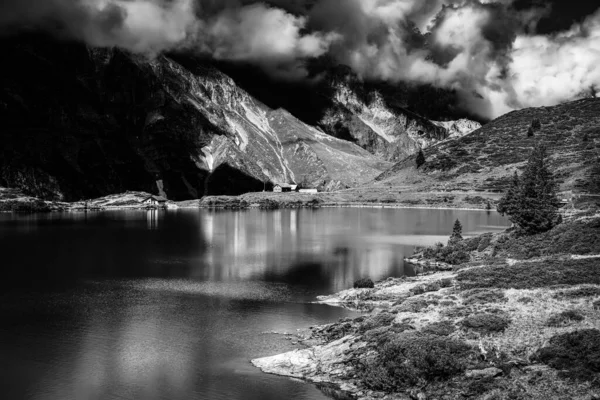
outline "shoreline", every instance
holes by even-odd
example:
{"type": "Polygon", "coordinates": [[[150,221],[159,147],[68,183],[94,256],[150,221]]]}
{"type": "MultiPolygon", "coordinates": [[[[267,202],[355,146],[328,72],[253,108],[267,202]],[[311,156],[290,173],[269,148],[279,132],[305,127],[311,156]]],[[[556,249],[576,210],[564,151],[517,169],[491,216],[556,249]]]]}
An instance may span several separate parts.
{"type": "MultiPolygon", "coordinates": [[[[600,396],[600,387],[592,385],[591,380],[574,380],[567,375],[568,366],[560,367],[543,360],[539,354],[554,340],[562,335],[600,332],[600,278],[595,271],[600,267],[600,241],[596,242],[591,253],[578,254],[576,244],[569,251],[557,252],[554,241],[556,237],[594,234],[600,226],[600,214],[590,218],[583,216],[567,223],[567,233],[563,227],[533,242],[549,254],[523,258],[515,255],[523,252],[520,247],[506,247],[507,232],[492,234],[491,240],[470,253],[471,261],[448,270],[430,270],[426,267],[415,277],[388,278],[376,283],[373,289],[348,289],[329,295],[318,296],[315,303],[366,312],[358,318],[341,320],[324,325],[311,327],[297,335],[298,343],[307,347],[284,353],[254,359],[250,362],[262,372],[302,380],[320,386],[325,385],[328,394],[334,394],[334,398],[383,399],[460,399],[475,386],[478,394],[466,398],[495,399],[537,399],[558,398],[591,399],[590,394],[600,396]],[[391,391],[378,387],[369,372],[387,343],[402,343],[402,340],[438,343],[458,343],[470,349],[464,365],[445,381],[436,379],[415,385],[397,386],[391,391]],[[509,393],[523,391],[521,397],[504,397],[503,393],[509,393]],[[490,283],[488,276],[498,276],[499,282],[490,283]],[[590,279],[579,271],[590,271],[594,278],[590,279]],[[575,317],[562,317],[572,312],[575,317]],[[512,283],[502,284],[502,279],[512,283]]],[[[435,265],[436,261],[420,259],[422,265],[435,265]]],[[[469,241],[483,242],[481,235],[469,241]]],[[[561,350],[547,350],[551,355],[561,350]]]]}

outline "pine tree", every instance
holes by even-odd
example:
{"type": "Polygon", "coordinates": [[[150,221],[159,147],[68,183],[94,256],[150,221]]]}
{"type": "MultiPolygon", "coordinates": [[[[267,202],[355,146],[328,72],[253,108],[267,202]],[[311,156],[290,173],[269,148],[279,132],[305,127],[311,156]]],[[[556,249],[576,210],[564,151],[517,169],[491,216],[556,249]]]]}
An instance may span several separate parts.
{"type": "Polygon", "coordinates": [[[449,240],[449,245],[455,244],[457,242],[463,240],[462,233],[462,225],[458,219],[457,219],[454,224],[452,233],[449,240]]]}
{"type": "Polygon", "coordinates": [[[558,186],[548,168],[546,150],[544,146],[538,146],[533,151],[524,172],[520,178],[515,174],[510,188],[500,201],[498,205],[498,211],[509,216],[509,218],[519,229],[528,234],[534,234],[549,230],[559,222],[558,210],[560,203],[557,196],[558,186]]]}
{"type": "Polygon", "coordinates": [[[422,149],[419,149],[419,151],[417,155],[416,162],[417,168],[420,168],[426,161],[424,154],[422,151],[422,149]]]}
{"type": "Polygon", "coordinates": [[[517,171],[515,171],[510,185],[507,192],[505,194],[499,201],[497,207],[497,211],[503,215],[512,215],[518,211],[519,181],[519,177],[517,171]]]}

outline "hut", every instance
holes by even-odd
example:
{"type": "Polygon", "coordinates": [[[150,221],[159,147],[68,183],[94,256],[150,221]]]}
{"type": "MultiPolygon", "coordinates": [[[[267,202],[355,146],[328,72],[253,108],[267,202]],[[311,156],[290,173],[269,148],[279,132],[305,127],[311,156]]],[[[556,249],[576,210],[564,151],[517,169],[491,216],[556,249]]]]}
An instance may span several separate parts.
{"type": "Polygon", "coordinates": [[[163,207],[166,205],[167,201],[164,197],[152,195],[144,199],[142,202],[144,205],[154,207],[163,207]]]}

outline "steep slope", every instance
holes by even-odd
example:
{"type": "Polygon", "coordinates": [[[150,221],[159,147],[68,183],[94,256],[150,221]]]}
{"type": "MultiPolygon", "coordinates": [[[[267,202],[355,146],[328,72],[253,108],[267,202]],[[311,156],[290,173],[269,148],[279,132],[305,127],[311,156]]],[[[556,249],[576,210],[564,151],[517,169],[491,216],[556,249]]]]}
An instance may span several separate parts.
{"type": "Polygon", "coordinates": [[[287,116],[270,120],[269,116],[279,115],[241,89],[226,75],[198,61],[176,56],[150,60],[115,50],[90,49],[78,44],[61,42],[31,36],[2,40],[7,62],[3,63],[0,80],[0,119],[3,125],[0,134],[3,146],[0,152],[0,185],[20,188],[30,194],[47,199],[74,200],[133,190],[157,193],[176,200],[200,197],[207,194],[237,194],[261,189],[272,182],[295,182],[296,174],[309,176],[309,182],[323,188],[348,186],[366,181],[389,167],[355,145],[335,143],[321,132],[287,116]],[[291,151],[282,142],[290,140],[289,125],[293,125],[298,143],[310,144],[305,151],[291,151]],[[346,160],[345,168],[335,167],[339,160],[346,160]]]}
{"type": "Polygon", "coordinates": [[[549,150],[551,167],[560,183],[563,190],[573,190],[600,194],[600,98],[589,98],[552,107],[532,108],[511,112],[485,125],[480,129],[463,137],[443,142],[424,151],[426,163],[416,172],[414,156],[406,158],[376,179],[385,184],[406,184],[431,189],[454,189],[499,191],[504,190],[514,171],[522,169],[535,143],[543,143],[549,150]],[[533,137],[527,137],[527,130],[534,118],[540,119],[542,126],[541,130],[535,132],[533,137]]]}
{"type": "Polygon", "coordinates": [[[474,121],[464,120],[459,122],[435,123],[404,108],[385,101],[380,91],[374,90],[367,90],[354,74],[344,69],[339,69],[334,73],[329,74],[328,84],[333,91],[332,95],[333,103],[326,111],[319,124],[326,132],[336,137],[352,141],[371,152],[387,160],[396,161],[415,153],[421,148],[425,148],[446,139],[455,134],[465,134],[482,126],[474,121]]]}

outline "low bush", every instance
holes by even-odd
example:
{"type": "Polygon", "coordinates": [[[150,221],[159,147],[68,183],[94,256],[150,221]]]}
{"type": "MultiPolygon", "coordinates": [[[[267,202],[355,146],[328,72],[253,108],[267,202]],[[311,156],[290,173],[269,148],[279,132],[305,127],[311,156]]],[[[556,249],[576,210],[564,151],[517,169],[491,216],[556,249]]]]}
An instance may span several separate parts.
{"type": "Polygon", "coordinates": [[[426,333],[439,336],[447,336],[453,333],[457,329],[452,322],[447,320],[445,321],[441,321],[429,324],[425,326],[422,330],[423,333],[426,333]]]}
{"type": "Polygon", "coordinates": [[[557,292],[553,297],[560,298],[572,298],[591,297],[600,296],[600,287],[583,287],[579,288],[557,292]]]}
{"type": "Polygon", "coordinates": [[[587,329],[559,335],[552,337],[547,346],[539,350],[535,355],[535,359],[540,361],[559,371],[559,375],[569,378],[586,381],[595,380],[597,384],[600,377],[600,331],[596,329],[587,329]]]}
{"type": "Polygon", "coordinates": [[[480,313],[478,314],[470,315],[463,319],[461,323],[463,327],[484,334],[490,334],[504,331],[510,325],[510,319],[503,315],[499,315],[488,313],[480,313]]]}
{"type": "Polygon", "coordinates": [[[559,285],[600,284],[600,275],[598,271],[598,259],[548,259],[540,262],[523,262],[510,265],[494,265],[466,270],[459,272],[456,279],[462,289],[485,288],[504,288],[527,289],[559,285]]]}
{"type": "Polygon", "coordinates": [[[439,262],[442,262],[453,265],[458,265],[470,261],[470,257],[465,246],[465,241],[457,241],[444,247],[442,243],[438,243],[432,247],[429,247],[423,250],[423,256],[427,259],[432,259],[439,262]]]}
{"type": "Polygon", "coordinates": [[[584,320],[585,318],[579,311],[575,310],[567,310],[560,313],[551,316],[547,321],[546,325],[550,327],[560,327],[568,325],[572,322],[579,322],[584,320]]]}
{"type": "Polygon", "coordinates": [[[600,218],[594,218],[594,219],[561,224],[549,231],[541,234],[530,236],[517,236],[513,235],[507,238],[508,240],[499,243],[497,247],[498,253],[500,255],[521,259],[527,259],[540,256],[546,256],[558,254],[600,254],[600,218]]]}
{"type": "Polygon", "coordinates": [[[377,356],[367,361],[363,367],[359,368],[358,375],[367,388],[391,393],[402,391],[407,387],[414,386],[420,383],[447,379],[464,371],[474,353],[468,344],[436,335],[413,332],[402,332],[392,340],[380,347],[377,356]]]}
{"type": "Polygon", "coordinates": [[[374,283],[371,279],[367,278],[363,278],[354,282],[353,288],[374,288],[374,283]]]}
{"type": "Polygon", "coordinates": [[[365,319],[358,328],[358,333],[363,333],[370,330],[381,327],[386,327],[392,324],[396,317],[392,314],[387,312],[381,312],[365,319]]]}
{"type": "Polygon", "coordinates": [[[400,304],[395,310],[399,312],[409,312],[414,313],[419,312],[424,309],[428,307],[428,302],[424,300],[420,299],[414,299],[416,300],[409,299],[400,304]]]}
{"type": "Polygon", "coordinates": [[[471,289],[463,292],[464,302],[466,304],[482,304],[487,303],[502,302],[507,300],[502,290],[496,289],[471,289]]]}

